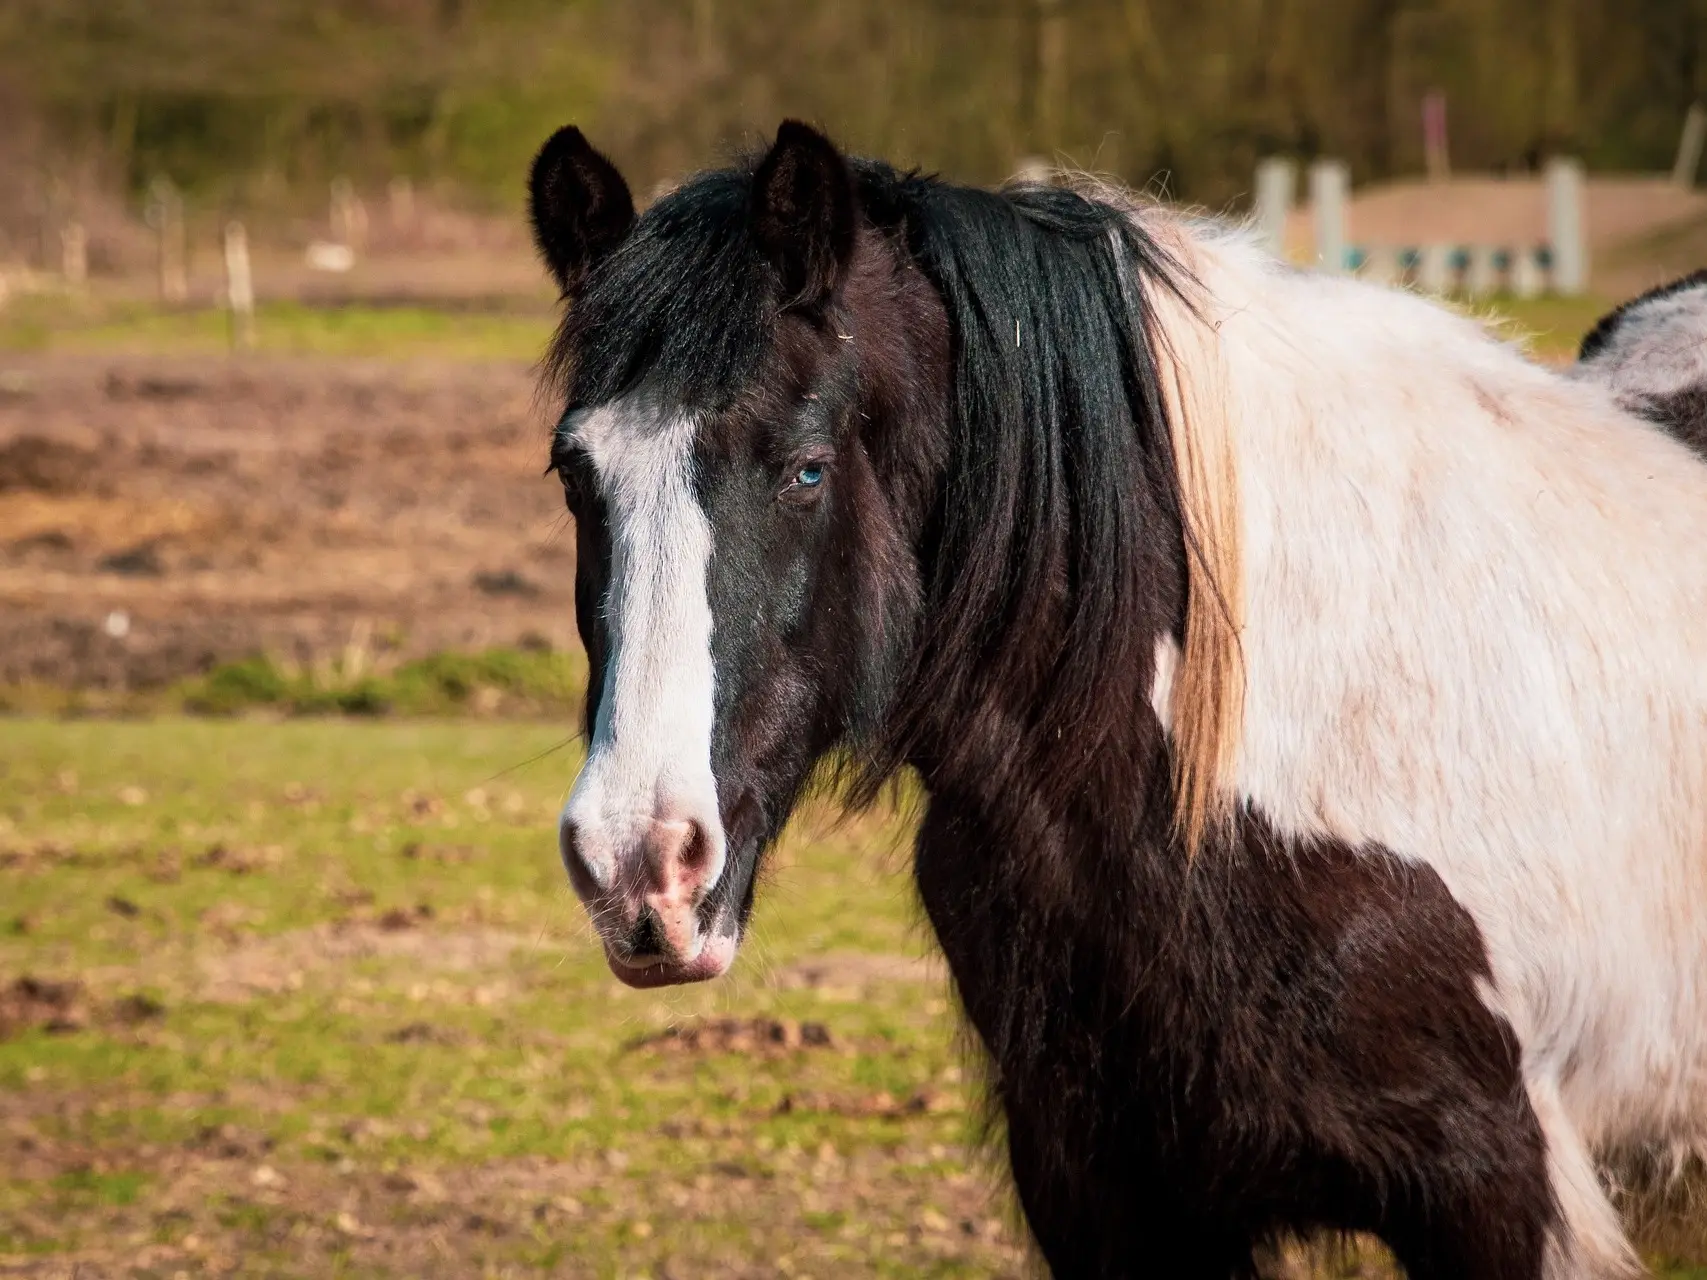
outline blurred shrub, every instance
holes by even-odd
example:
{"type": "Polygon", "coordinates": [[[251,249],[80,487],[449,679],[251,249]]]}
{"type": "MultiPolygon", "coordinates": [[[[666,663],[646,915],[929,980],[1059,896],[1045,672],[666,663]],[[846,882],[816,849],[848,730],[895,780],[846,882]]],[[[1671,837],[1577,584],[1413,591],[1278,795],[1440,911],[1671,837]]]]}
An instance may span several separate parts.
{"type": "Polygon", "coordinates": [[[178,687],[175,700],[182,709],[198,714],[225,715],[267,710],[296,715],[454,715],[459,714],[578,715],[587,673],[582,654],[498,648],[475,653],[442,653],[405,663],[386,673],[364,673],[347,678],[339,671],[291,672],[262,655],[223,665],[178,687]]]}

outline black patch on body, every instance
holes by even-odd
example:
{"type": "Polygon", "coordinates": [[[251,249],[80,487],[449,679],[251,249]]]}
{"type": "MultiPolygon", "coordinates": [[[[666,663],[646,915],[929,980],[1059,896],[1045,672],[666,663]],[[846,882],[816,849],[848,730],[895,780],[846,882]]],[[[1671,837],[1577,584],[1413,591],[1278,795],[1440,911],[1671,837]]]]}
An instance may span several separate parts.
{"type": "Polygon", "coordinates": [[[1171,833],[1165,750],[1153,721],[1141,771],[1157,782],[1150,807],[1131,830],[1111,831],[1091,786],[1077,805],[1047,815],[1027,793],[999,802],[934,792],[917,844],[918,890],[989,1063],[989,1096],[1005,1131],[1011,1170],[1028,1225],[1055,1276],[1223,1277],[1253,1275],[1252,1249],[1287,1233],[1369,1231],[1383,1238],[1415,1280],[1540,1277],[1548,1233],[1557,1227],[1542,1137],[1521,1081],[1519,1047],[1507,1024],[1484,1007],[1474,984],[1489,971],[1478,929],[1434,872],[1379,849],[1354,850],[1329,840],[1287,849],[1260,815],[1246,811],[1188,865],[1171,833]]]}
{"type": "Polygon", "coordinates": [[[1707,385],[1696,385],[1663,395],[1642,396],[1626,402],[1629,408],[1647,418],[1707,459],[1707,385]]]}
{"type": "MultiPolygon", "coordinates": [[[[1173,833],[1168,746],[1149,701],[1157,637],[1180,634],[1186,612],[1188,543],[1160,386],[1149,294],[1193,285],[1120,209],[1050,187],[985,193],[857,160],[848,164],[859,229],[826,294],[803,306],[828,259],[799,245],[836,245],[836,201],[783,183],[803,217],[786,225],[789,251],[755,239],[753,167],[698,176],[645,212],[632,235],[591,270],[550,358],[571,410],[636,393],[701,412],[695,487],[714,532],[710,581],[717,694],[713,760],[731,855],[721,893],[747,918],[759,856],[780,829],[815,762],[842,748],[858,800],[906,765],[919,771],[930,798],[917,843],[917,886],[988,1064],[1019,1198],[1043,1256],[1058,1276],[1246,1276],[1256,1244],[1288,1231],[1373,1230],[1417,1277],[1537,1277],[1557,1215],[1511,1029],[1476,996],[1489,967],[1477,928],[1434,873],[1379,849],[1285,848],[1259,814],[1247,812],[1189,861],[1173,833]],[[802,458],[833,450],[823,491],[806,503],[787,487],[802,458]]],[[[584,461],[560,439],[555,454],[582,531],[576,602],[592,665],[589,704],[598,706],[608,546],[584,461]]],[[[798,137],[801,163],[822,164],[824,151],[798,137]]]]}
{"type": "MultiPolygon", "coordinates": [[[[1628,410],[1653,422],[1707,459],[1707,385],[1697,385],[1659,394],[1650,394],[1631,389],[1619,392],[1620,403],[1628,410]]],[[[1696,289],[1707,288],[1707,269],[1702,269],[1646,292],[1614,309],[1601,318],[1584,338],[1579,351],[1579,362],[1589,362],[1606,352],[1620,329],[1636,311],[1654,302],[1696,289]]]]}

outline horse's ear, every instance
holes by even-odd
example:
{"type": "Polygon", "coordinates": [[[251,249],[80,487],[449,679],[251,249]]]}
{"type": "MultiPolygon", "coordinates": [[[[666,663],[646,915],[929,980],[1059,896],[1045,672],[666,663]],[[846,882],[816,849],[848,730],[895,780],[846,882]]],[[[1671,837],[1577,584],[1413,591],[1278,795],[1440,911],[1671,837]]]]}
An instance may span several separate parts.
{"type": "Polygon", "coordinates": [[[550,137],[533,162],[529,180],[530,212],[536,244],[564,294],[571,297],[579,288],[591,266],[626,238],[635,221],[634,205],[627,184],[612,162],[590,146],[578,128],[566,125],[550,137]]]}
{"type": "Polygon", "coordinates": [[[755,171],[753,182],[753,224],[755,238],[779,274],[784,296],[791,306],[814,308],[824,305],[841,282],[853,256],[857,227],[857,210],[853,177],[845,160],[826,136],[805,124],[789,119],[780,126],[774,143],[755,171]]]}

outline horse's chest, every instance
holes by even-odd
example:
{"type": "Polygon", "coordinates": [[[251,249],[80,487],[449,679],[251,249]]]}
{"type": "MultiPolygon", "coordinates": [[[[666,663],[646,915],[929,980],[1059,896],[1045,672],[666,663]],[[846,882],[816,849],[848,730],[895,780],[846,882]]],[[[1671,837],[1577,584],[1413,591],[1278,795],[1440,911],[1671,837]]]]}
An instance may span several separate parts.
{"type": "Polygon", "coordinates": [[[1477,993],[1488,967],[1477,927],[1433,872],[1382,853],[1320,845],[1306,852],[1283,848],[1258,818],[1243,818],[1235,838],[1207,850],[1187,868],[1163,842],[1061,849],[1085,861],[1072,869],[1036,867],[974,819],[959,813],[926,818],[915,865],[921,894],[971,1021],[988,1055],[1010,1124],[1027,1110],[1053,1116],[1086,1158],[1117,1145],[1173,1176],[1224,1178],[1231,1164],[1259,1183],[1290,1168],[1329,1178],[1365,1144],[1402,1152],[1457,1119],[1489,1134],[1530,1126],[1515,1038],[1477,993]]]}

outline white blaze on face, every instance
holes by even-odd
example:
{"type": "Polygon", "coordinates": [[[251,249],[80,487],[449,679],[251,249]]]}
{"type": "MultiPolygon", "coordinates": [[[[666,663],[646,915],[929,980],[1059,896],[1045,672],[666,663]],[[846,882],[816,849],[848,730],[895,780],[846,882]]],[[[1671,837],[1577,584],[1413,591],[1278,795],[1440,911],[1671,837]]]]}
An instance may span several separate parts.
{"type": "Polygon", "coordinates": [[[591,457],[606,504],[612,557],[604,623],[607,651],[603,689],[586,763],[564,808],[564,830],[573,824],[586,868],[606,891],[621,877],[635,874],[642,840],[652,822],[698,822],[711,846],[702,884],[707,891],[720,878],[725,847],[710,758],[713,724],[712,622],[707,593],[711,530],[692,487],[692,444],[697,423],[685,413],[665,418],[646,404],[628,399],[593,410],[572,425],[572,436],[591,457]]]}

